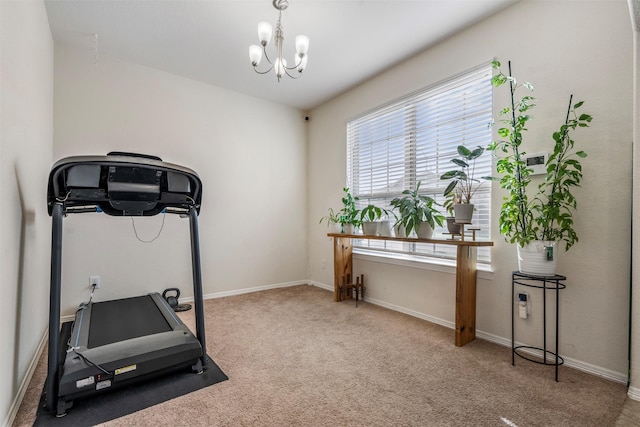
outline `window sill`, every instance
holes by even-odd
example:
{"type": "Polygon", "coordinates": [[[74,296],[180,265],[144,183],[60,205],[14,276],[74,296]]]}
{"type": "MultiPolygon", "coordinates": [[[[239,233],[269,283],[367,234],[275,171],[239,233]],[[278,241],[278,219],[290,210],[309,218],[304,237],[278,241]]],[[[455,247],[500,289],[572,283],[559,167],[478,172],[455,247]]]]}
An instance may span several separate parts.
{"type": "MultiPolygon", "coordinates": [[[[353,248],[353,258],[361,260],[368,261],[426,270],[442,272],[456,275],[456,261],[449,259],[416,257],[409,255],[387,253],[359,248],[353,248]]],[[[477,278],[482,279],[493,280],[494,276],[492,266],[485,264],[477,263],[477,278]]]]}

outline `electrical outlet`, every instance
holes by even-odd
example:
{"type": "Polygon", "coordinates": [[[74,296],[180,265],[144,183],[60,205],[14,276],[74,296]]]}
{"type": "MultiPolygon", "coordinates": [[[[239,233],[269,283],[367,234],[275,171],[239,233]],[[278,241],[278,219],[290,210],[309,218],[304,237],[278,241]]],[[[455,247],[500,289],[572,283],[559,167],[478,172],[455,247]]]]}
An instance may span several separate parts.
{"type": "Polygon", "coordinates": [[[100,276],[90,276],[89,281],[89,286],[93,288],[95,284],[95,289],[99,289],[100,287],[100,276]]]}
{"type": "Polygon", "coordinates": [[[517,296],[517,301],[519,308],[519,317],[523,319],[527,319],[530,312],[530,299],[528,294],[524,292],[519,292],[517,296]]]}
{"type": "Polygon", "coordinates": [[[321,264],[321,268],[324,269],[326,268],[326,260],[327,259],[323,258],[321,264]]]}

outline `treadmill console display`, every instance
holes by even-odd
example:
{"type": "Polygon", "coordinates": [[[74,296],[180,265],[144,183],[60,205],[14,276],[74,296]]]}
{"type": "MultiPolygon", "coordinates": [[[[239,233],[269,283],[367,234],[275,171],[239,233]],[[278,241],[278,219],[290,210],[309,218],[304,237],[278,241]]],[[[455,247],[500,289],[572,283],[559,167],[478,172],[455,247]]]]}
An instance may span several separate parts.
{"type": "Polygon", "coordinates": [[[188,168],[164,162],[158,157],[130,153],[114,152],[104,156],[78,156],[62,159],[54,165],[49,176],[48,193],[48,209],[50,215],[55,202],[62,202],[66,213],[86,212],[99,210],[113,216],[148,216],[155,215],[167,209],[175,209],[184,213],[193,205],[199,211],[201,200],[201,182],[197,174],[188,168]]]}

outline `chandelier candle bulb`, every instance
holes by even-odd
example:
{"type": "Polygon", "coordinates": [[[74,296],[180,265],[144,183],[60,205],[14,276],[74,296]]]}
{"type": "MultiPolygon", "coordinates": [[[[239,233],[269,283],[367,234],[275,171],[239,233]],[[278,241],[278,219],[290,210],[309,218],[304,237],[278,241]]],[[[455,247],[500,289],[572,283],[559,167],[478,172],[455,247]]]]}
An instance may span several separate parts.
{"type": "Polygon", "coordinates": [[[274,65],[276,74],[278,78],[282,77],[285,73],[286,68],[287,64],[286,60],[283,58],[279,58],[275,60],[275,64],[274,65]]]}
{"type": "Polygon", "coordinates": [[[251,45],[250,48],[249,54],[252,65],[255,67],[259,65],[261,61],[262,57],[262,51],[260,47],[256,45],[251,45]]]}
{"type": "Polygon", "coordinates": [[[272,34],[272,27],[270,23],[266,22],[263,21],[258,24],[258,36],[262,46],[265,46],[270,42],[272,34]]]}
{"type": "Polygon", "coordinates": [[[306,54],[308,50],[309,44],[309,39],[307,36],[303,35],[300,35],[296,36],[296,50],[298,54],[299,57],[304,57],[306,54]]]}

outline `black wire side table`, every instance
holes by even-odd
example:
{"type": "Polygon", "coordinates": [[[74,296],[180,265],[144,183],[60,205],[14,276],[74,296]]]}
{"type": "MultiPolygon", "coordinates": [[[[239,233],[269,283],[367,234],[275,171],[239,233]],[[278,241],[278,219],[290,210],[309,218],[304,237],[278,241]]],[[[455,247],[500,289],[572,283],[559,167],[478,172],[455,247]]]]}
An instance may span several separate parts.
{"type": "Polygon", "coordinates": [[[565,281],[566,277],[561,275],[547,276],[534,275],[515,271],[512,273],[511,314],[511,336],[512,358],[512,365],[515,366],[515,355],[535,363],[546,365],[550,365],[555,367],[555,381],[558,382],[558,367],[564,363],[564,359],[559,354],[558,346],[559,294],[559,290],[567,288],[565,284],[560,282],[565,281]],[[543,348],[523,345],[515,346],[515,315],[514,311],[515,301],[515,289],[516,285],[534,288],[542,289],[543,299],[543,348]],[[550,351],[547,346],[547,291],[555,291],[555,347],[554,351],[550,351]],[[533,352],[539,352],[542,360],[534,359],[519,349],[526,350],[533,350],[533,352]],[[548,361],[547,355],[551,356],[548,361]]]}

